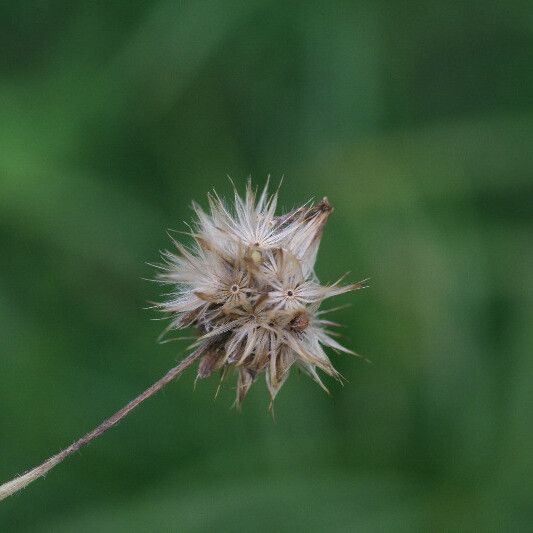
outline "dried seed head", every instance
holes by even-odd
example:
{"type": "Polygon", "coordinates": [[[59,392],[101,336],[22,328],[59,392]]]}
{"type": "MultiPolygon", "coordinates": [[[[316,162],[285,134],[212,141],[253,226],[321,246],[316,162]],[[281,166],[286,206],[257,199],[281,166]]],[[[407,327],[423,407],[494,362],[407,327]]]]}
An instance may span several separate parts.
{"type": "Polygon", "coordinates": [[[293,364],[299,366],[324,388],[316,369],[336,378],[340,377],[324,352],[324,347],[353,354],[334,340],[324,328],[333,324],[320,318],[319,305],[327,298],[363,287],[359,284],[342,286],[337,283],[327,286],[320,285],[313,269],[324,226],[333,210],[326,197],[315,205],[307,205],[276,217],[277,193],[268,196],[268,183],[258,198],[249,181],[243,199],[235,190],[233,210],[229,208],[216,194],[208,195],[209,214],[193,203],[197,218],[190,233],[195,242],[190,249],[174,241],[178,253],[164,252],[162,270],[158,278],[173,288],[165,301],[159,305],[160,310],[171,315],[170,330],[195,325],[200,333],[195,345],[205,347],[206,353],[199,365],[198,378],[206,378],[218,369],[237,368],[239,373],[236,402],[239,406],[259,373],[264,372],[272,401],[286,379],[293,364]]]}

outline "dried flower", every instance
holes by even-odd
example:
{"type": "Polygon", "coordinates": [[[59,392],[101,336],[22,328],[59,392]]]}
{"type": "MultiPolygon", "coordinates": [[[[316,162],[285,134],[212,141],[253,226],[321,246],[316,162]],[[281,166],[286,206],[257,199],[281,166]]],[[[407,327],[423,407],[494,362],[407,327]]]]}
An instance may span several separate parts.
{"type": "Polygon", "coordinates": [[[236,405],[240,405],[259,374],[264,372],[272,401],[286,380],[293,364],[302,369],[327,391],[318,374],[318,369],[335,378],[340,379],[323,348],[354,354],[331,337],[333,333],[325,329],[336,324],[322,318],[319,308],[324,299],[366,286],[364,281],[356,284],[340,285],[340,280],[332,285],[321,286],[313,270],[324,226],[333,210],[326,197],[315,205],[307,204],[282,216],[276,216],[277,192],[269,196],[267,184],[259,197],[249,181],[243,199],[235,189],[233,210],[216,193],[208,196],[210,212],[206,213],[199,205],[192,204],[197,217],[188,234],[194,241],[189,248],[174,240],[178,253],[165,252],[158,279],[172,288],[158,308],[172,317],[167,331],[196,326],[199,335],[194,345],[204,353],[198,368],[198,378],[206,378],[218,369],[224,377],[231,367],[238,371],[236,405]]]}
{"type": "Polygon", "coordinates": [[[326,390],[318,374],[317,368],[338,379],[339,375],[328,359],[323,347],[353,353],[336,342],[326,328],[336,324],[321,318],[320,304],[327,298],[366,286],[365,281],[341,287],[340,281],[328,286],[320,286],[313,269],[323,229],[332,209],[326,198],[315,205],[306,205],[282,216],[276,216],[277,193],[268,197],[268,182],[258,200],[249,181],[244,199],[235,192],[235,205],[233,213],[216,194],[209,196],[210,215],[194,204],[197,219],[190,233],[195,242],[190,250],[175,241],[179,255],[165,251],[159,280],[173,287],[167,300],[157,306],[172,317],[168,330],[195,326],[199,333],[193,352],[144,391],[95,428],[61,451],[34,468],[0,486],[0,501],[25,487],[115,426],[141,404],[175,380],[199,360],[197,378],[205,378],[220,368],[224,377],[230,368],[238,369],[237,406],[242,402],[259,373],[264,372],[272,401],[287,378],[292,365],[298,365],[326,390]]]}

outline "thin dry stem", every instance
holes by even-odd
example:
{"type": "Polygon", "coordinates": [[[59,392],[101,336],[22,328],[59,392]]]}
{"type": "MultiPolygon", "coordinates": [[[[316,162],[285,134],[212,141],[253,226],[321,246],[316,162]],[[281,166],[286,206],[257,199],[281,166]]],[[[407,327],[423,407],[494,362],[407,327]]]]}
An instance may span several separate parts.
{"type": "Polygon", "coordinates": [[[175,367],[170,370],[160,379],[121,409],[94,429],[62,451],[48,459],[40,465],[4,484],[0,486],[0,500],[4,499],[25,487],[37,479],[43,476],[58,464],[77,451],[99,437],[104,433],[115,426],[133,410],[146,400],[154,395],[172,381],[177,378],[189,367],[202,356],[205,350],[204,347],[199,347],[196,351],[183,360],[175,367]]]}

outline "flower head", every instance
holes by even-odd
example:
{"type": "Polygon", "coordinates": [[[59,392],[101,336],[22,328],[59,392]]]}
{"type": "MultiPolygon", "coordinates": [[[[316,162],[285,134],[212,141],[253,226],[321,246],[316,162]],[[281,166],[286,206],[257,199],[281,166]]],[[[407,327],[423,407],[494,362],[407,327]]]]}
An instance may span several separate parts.
{"type": "Polygon", "coordinates": [[[192,246],[188,248],[174,240],[177,252],[163,252],[164,261],[158,279],[172,287],[165,301],[157,306],[171,317],[170,330],[194,326],[198,329],[198,338],[195,343],[205,354],[199,363],[198,378],[205,378],[220,369],[224,376],[231,367],[239,371],[236,402],[239,406],[259,374],[264,373],[272,401],[286,380],[293,365],[300,367],[325,389],[317,370],[339,379],[339,375],[330,362],[324,348],[353,353],[333,339],[327,328],[336,324],[323,319],[319,307],[325,299],[366,286],[363,282],[347,285],[334,284],[325,286],[320,284],[314,272],[314,265],[324,226],[333,210],[326,197],[315,205],[308,204],[280,216],[276,216],[277,192],[269,196],[267,184],[261,194],[257,195],[249,181],[243,199],[236,190],[231,210],[217,194],[208,195],[209,213],[193,203],[197,218],[191,228],[192,246]]]}

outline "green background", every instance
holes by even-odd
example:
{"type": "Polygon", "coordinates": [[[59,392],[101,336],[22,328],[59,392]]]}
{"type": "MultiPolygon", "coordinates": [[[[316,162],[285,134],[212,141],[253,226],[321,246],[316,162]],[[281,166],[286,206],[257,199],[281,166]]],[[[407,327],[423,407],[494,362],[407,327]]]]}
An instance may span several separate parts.
{"type": "Polygon", "coordinates": [[[533,296],[532,267],[533,12],[527,2],[329,1],[57,2],[4,2],[0,3],[0,478],[4,480],[31,467],[85,433],[151,383],[186,354],[186,343],[156,344],[163,325],[145,302],[157,299],[161,288],[149,282],[160,250],[169,246],[166,228],[182,229],[194,198],[205,205],[205,194],[213,187],[226,196],[231,190],[226,174],[242,187],[249,174],[261,185],[269,173],[276,182],[285,175],[280,204],[286,209],[326,194],[336,209],[326,229],[316,271],[323,281],[333,281],[349,269],[351,281],[371,277],[371,289],[337,298],[352,306],[337,313],[347,344],[373,362],[333,353],[332,360],[349,382],[343,387],[328,379],[330,398],[307,378],[294,373],[277,398],[275,423],[267,412],[268,396],[262,379],[252,390],[241,414],[230,408],[235,393],[232,381],[215,402],[216,377],[193,388],[193,371],[140,408],[118,427],[21,493],[0,504],[1,532],[283,531],[531,531],[533,520],[533,296]]]}

